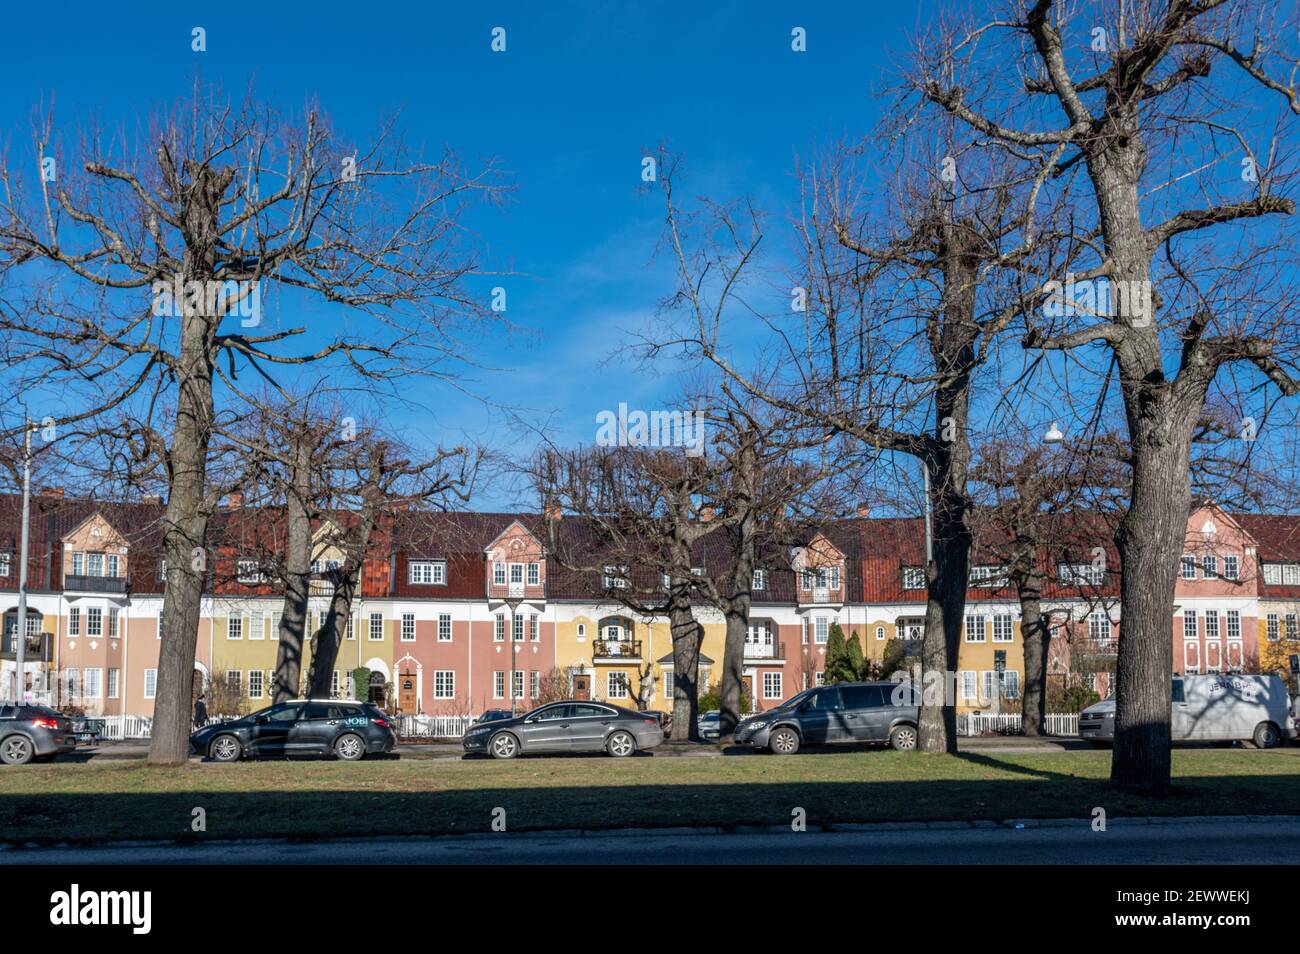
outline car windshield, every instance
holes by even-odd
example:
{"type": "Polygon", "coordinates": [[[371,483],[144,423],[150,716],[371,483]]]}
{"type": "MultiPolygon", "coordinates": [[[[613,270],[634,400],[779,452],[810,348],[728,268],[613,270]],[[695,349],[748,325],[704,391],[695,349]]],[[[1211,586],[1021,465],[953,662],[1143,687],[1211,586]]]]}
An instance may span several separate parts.
{"type": "Polygon", "coordinates": [[[798,694],[775,708],[778,710],[787,710],[795,708],[816,691],[816,688],[811,688],[798,694]]]}

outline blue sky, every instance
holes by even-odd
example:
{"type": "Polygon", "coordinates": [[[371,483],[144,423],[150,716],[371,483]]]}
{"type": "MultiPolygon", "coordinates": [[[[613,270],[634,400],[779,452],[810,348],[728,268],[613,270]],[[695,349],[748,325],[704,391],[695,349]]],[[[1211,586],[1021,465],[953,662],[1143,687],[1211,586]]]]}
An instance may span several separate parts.
{"type": "MultiPolygon", "coordinates": [[[[391,3],[378,4],[273,4],[185,9],[176,3],[70,4],[53,11],[27,3],[8,11],[0,106],[11,148],[26,149],[33,106],[54,95],[58,124],[65,129],[93,115],[133,130],[155,108],[186,96],[196,75],[238,97],[251,82],[258,98],[289,111],[317,98],[343,135],[364,141],[378,119],[399,108],[406,138],[435,154],[447,143],[469,160],[494,156],[511,175],[515,188],[502,211],[478,214],[473,222],[490,264],[517,272],[506,280],[509,319],[521,332],[489,337],[473,357],[489,368],[465,383],[473,393],[493,393],[508,384],[558,443],[592,440],[596,412],[625,401],[648,407],[671,401],[678,385],[668,376],[647,375],[615,357],[627,331],[645,327],[672,281],[668,261],[653,256],[662,221],[662,197],[640,190],[640,157],[663,143],[686,159],[684,192],[754,196],[774,211],[787,208],[793,197],[790,175],[795,159],[828,140],[865,134],[879,116],[872,90],[914,26],[927,16],[930,3],[470,4],[391,3]],[[808,52],[792,53],[789,33],[795,25],[807,29],[808,52]],[[490,52],[490,30],[507,29],[507,53],[490,52]],[[190,51],[193,26],[207,29],[207,53],[190,51]]],[[[423,410],[399,413],[394,423],[434,441],[465,433],[523,451],[500,414],[451,389],[435,388],[414,396],[423,410]]],[[[481,507],[509,503],[488,493],[477,501],[481,507]]]]}

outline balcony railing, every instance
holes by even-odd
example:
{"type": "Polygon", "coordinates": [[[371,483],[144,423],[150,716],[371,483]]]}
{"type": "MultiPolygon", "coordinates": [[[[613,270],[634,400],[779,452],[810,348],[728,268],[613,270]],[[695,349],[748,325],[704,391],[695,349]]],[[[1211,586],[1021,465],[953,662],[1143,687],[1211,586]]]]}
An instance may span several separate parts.
{"type": "Polygon", "coordinates": [[[779,647],[777,644],[759,644],[746,642],[744,649],[744,657],[747,659],[771,659],[780,658],[779,647]]]}
{"type": "Polygon", "coordinates": [[[593,644],[592,653],[594,658],[639,658],[641,654],[641,648],[642,644],[640,640],[596,640],[593,644]]]}
{"type": "MultiPolygon", "coordinates": [[[[25,662],[41,661],[46,662],[52,661],[52,637],[49,633],[29,634],[25,640],[24,655],[25,662]]],[[[6,632],[0,640],[0,656],[8,660],[16,660],[16,641],[14,632],[6,632]]]]}
{"type": "Polygon", "coordinates": [[[115,577],[65,574],[64,581],[64,589],[71,591],[107,593],[126,593],[126,579],[122,577],[115,577]]]}

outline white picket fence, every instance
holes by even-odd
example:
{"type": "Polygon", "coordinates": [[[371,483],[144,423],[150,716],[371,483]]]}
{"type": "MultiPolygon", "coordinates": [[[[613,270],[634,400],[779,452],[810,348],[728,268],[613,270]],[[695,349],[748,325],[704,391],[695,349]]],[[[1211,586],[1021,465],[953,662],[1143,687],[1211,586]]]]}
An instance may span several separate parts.
{"type": "MultiPolygon", "coordinates": [[[[153,718],[133,715],[114,715],[112,716],[89,717],[89,721],[102,722],[102,737],[107,740],[120,741],[150,739],[153,718]]],[[[234,720],[233,716],[210,717],[207,724],[219,723],[234,720]]]]}
{"type": "MultiPolygon", "coordinates": [[[[958,734],[964,736],[977,736],[989,733],[998,734],[1018,734],[1021,729],[1021,715],[1017,713],[974,713],[958,715],[958,734]]],[[[1069,713],[1050,713],[1045,716],[1044,728],[1046,735],[1057,736],[1078,736],[1078,715],[1069,713]]]]}
{"type": "Polygon", "coordinates": [[[460,716],[440,716],[421,714],[417,715],[404,715],[400,717],[399,738],[438,738],[459,739],[473,722],[473,717],[468,715],[460,716]]]}

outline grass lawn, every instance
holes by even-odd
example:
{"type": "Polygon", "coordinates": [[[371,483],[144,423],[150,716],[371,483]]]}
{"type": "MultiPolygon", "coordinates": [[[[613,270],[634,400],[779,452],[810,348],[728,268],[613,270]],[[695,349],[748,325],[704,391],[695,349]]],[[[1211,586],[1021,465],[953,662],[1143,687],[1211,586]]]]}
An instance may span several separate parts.
{"type": "Polygon", "coordinates": [[[0,841],[47,843],[149,838],[329,837],[392,834],[425,835],[489,831],[494,808],[505,808],[508,830],[789,824],[793,807],[805,808],[809,830],[833,823],[923,820],[1090,817],[1093,807],[1103,806],[1110,817],[1141,815],[1300,814],[1300,748],[1268,753],[1234,750],[1183,750],[1174,752],[1175,794],[1165,801],[1123,794],[1108,786],[1109,752],[938,755],[874,751],[777,757],[524,759],[513,761],[254,762],[231,765],[191,763],[175,769],[153,768],[139,761],[38,765],[0,769],[0,841]],[[190,832],[193,808],[206,810],[207,834],[190,832]]]}

